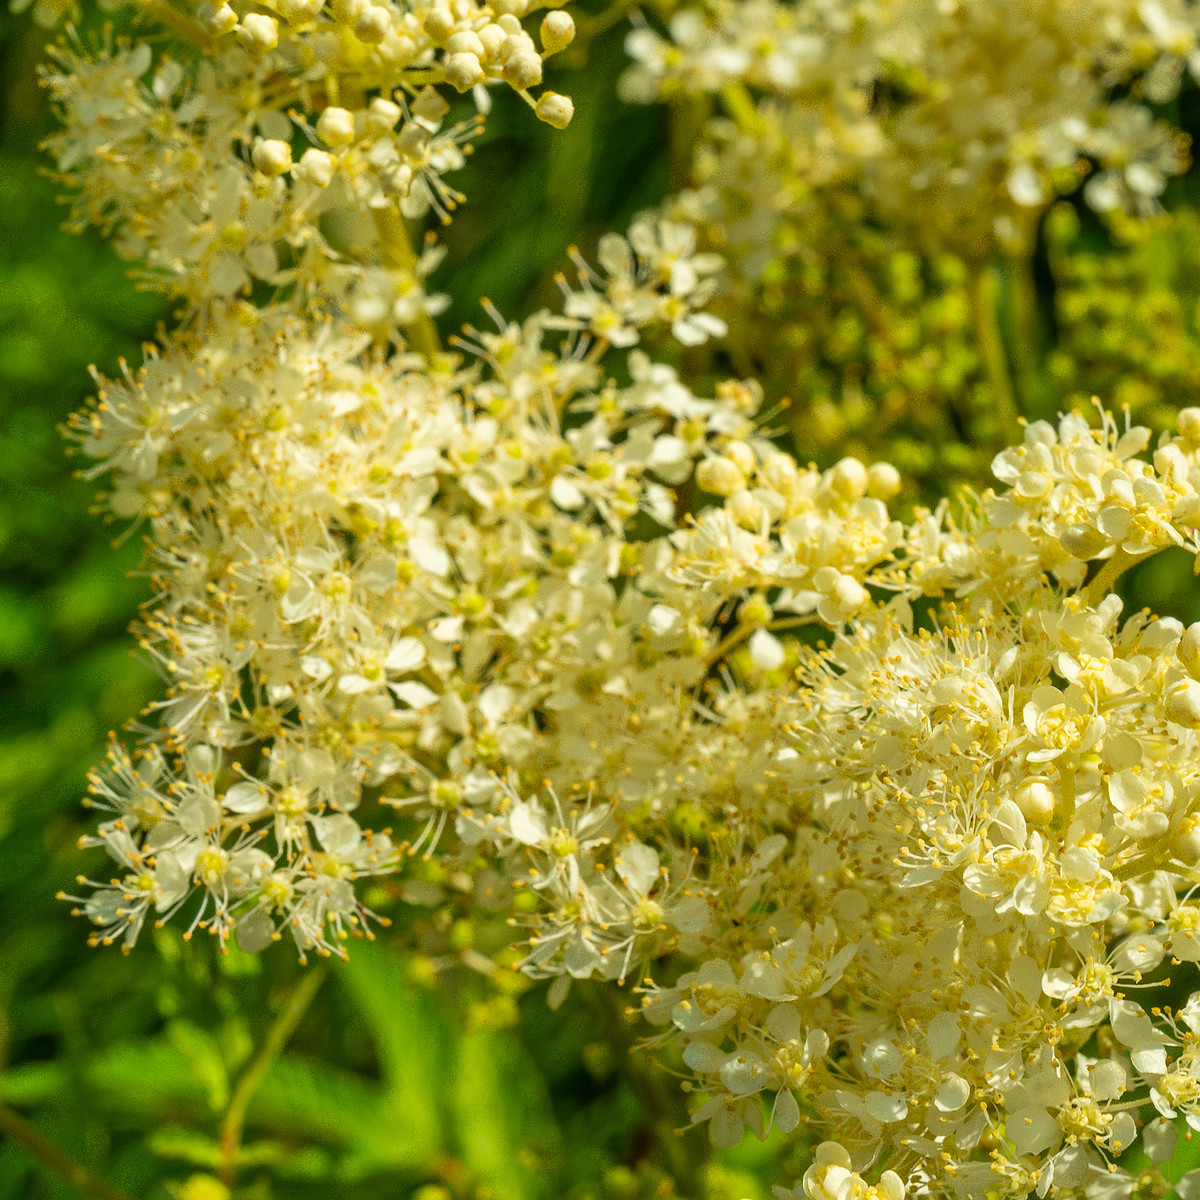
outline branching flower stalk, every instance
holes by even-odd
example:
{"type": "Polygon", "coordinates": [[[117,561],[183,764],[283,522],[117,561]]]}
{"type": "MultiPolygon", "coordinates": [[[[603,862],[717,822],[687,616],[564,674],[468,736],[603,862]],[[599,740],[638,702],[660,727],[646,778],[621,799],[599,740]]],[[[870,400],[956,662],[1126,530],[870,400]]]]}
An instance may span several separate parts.
{"type": "MultiPolygon", "coordinates": [[[[50,144],[80,223],[95,223],[182,307],[180,327],[99,392],[72,430],[115,519],[145,532],[156,592],[136,631],[167,692],[93,773],[90,798],[115,875],[77,886],[96,943],[131,949],[147,924],[176,920],[257,953],[286,938],[302,957],[339,955],[380,922],[362,898],[371,881],[434,859],[509,914],[516,964],[564,1004],[574,981],[632,988],[660,1055],[686,1071],[691,1120],[719,1147],[812,1124],[826,1139],[789,1195],[828,1200],[1047,1195],[1077,1188],[1103,1200],[1164,1188],[1179,1118],[1200,1129],[1200,998],[1171,1009],[1143,1000],[1170,962],[1191,973],[1200,956],[1200,626],[1125,609],[1114,589],[1125,568],[1171,547],[1200,556],[1200,408],[1185,407],[1160,439],[1099,407],[1021,426],[998,335],[994,264],[1052,199],[1081,183],[1094,206],[1148,208],[1183,158],[1178,135],[1117,90],[1164,97],[1195,62],[1195,7],[1178,2],[680,4],[666,29],[634,28],[625,94],[639,100],[719,95],[738,119],[708,122],[695,155],[697,186],[577,259],[559,310],[468,329],[445,354],[436,335],[435,247],[414,251],[404,222],[448,217],[461,199],[446,180],[487,113],[489,87],[511,87],[552,127],[570,121],[571,100],[540,88],[544,59],[571,44],[572,17],[519,0],[286,0],[147,8],[178,38],[62,45],[45,81],[64,123],[50,144]],[[762,382],[733,378],[695,389],[669,356],[723,337],[757,287],[787,283],[773,251],[792,246],[796,265],[858,245],[870,225],[900,234],[914,211],[977,275],[980,344],[1013,445],[994,456],[992,486],[900,517],[901,472],[887,461],[802,467],[764,425],[762,382]],[[806,248],[785,236],[789,222],[829,235],[806,248]],[[1121,1164],[1136,1145],[1153,1165],[1136,1178],[1121,1164]],[[1000,103],[1016,77],[1032,81],[1021,106],[1000,103]],[[461,95],[478,115],[446,126],[461,95]]],[[[1195,1173],[1172,1185],[1187,1200],[1200,1193],[1195,1173]]]]}

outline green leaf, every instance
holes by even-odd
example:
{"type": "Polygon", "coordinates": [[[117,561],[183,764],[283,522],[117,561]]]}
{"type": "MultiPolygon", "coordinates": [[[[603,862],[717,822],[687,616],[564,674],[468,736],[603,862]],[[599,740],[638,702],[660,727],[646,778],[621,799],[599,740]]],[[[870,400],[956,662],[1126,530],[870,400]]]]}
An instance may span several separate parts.
{"type": "Polygon", "coordinates": [[[194,1166],[215,1170],[220,1167],[222,1159],[219,1144],[211,1138],[179,1126],[167,1126],[151,1133],[147,1140],[147,1145],[151,1152],[160,1157],[182,1161],[194,1166]]]}
{"type": "Polygon", "coordinates": [[[406,980],[402,960],[383,946],[368,943],[356,948],[348,963],[339,968],[338,976],[352,995],[372,1034],[384,1084],[388,1117],[392,1124],[382,1144],[374,1141],[373,1148],[394,1163],[415,1163],[428,1160],[442,1148],[443,1115],[445,1104],[443,1075],[451,1035],[448,1022],[429,995],[415,990],[406,980]]]}
{"type": "Polygon", "coordinates": [[[217,1042],[210,1032],[191,1022],[179,1019],[171,1022],[167,1028],[167,1035],[170,1041],[186,1058],[196,1078],[207,1090],[209,1107],[214,1113],[223,1110],[229,1102],[229,1080],[224,1061],[217,1042]]]}
{"type": "Polygon", "coordinates": [[[88,1082],[111,1109],[127,1116],[138,1115],[157,1116],[166,1110],[207,1111],[210,1096],[202,1082],[198,1079],[187,1056],[162,1038],[139,1043],[114,1046],[98,1053],[89,1065],[88,1082]]]}
{"type": "Polygon", "coordinates": [[[355,1074],[295,1055],[284,1055],[273,1063],[249,1106],[248,1123],[260,1129],[284,1132],[296,1137],[311,1138],[347,1147],[375,1141],[386,1127],[386,1095],[378,1088],[355,1074]]]}
{"type": "Polygon", "coordinates": [[[461,1158],[501,1200],[530,1200],[546,1193],[549,1171],[561,1150],[561,1138],[542,1079],[516,1035],[488,1032],[467,1034],[457,1043],[451,1094],[453,1113],[452,1126],[461,1158]]]}

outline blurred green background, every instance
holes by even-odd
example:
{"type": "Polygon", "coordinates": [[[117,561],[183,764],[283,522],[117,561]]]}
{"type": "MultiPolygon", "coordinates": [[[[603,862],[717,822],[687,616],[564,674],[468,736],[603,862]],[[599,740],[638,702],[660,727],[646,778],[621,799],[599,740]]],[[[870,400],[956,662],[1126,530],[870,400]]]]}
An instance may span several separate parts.
{"type": "MultiPolygon", "coordinates": [[[[227,1200],[217,1182],[221,1122],[258,1049],[306,976],[288,951],[221,957],[206,937],[186,950],[175,928],[144,936],[131,955],[86,949],[87,927],[53,897],[80,873],[104,872],[103,855],[75,848],[91,821],[80,805],[87,768],[103,754],[105,738],[157,694],[158,680],[132,655],[126,629],[145,593],[137,535],[122,542],[90,510],[93,484],[74,478],[58,427],[89,393],[88,364],[112,374],[170,314],[158,298],[135,290],[102,237],[63,234],[54,183],[43,175],[38,143],[52,125],[35,79],[46,35],[28,17],[0,13],[0,839],[0,1101],[22,1113],[45,1139],[137,1200],[227,1200]]],[[[685,1110],[675,1081],[624,1052],[627,1035],[611,1002],[580,988],[557,1014],[515,975],[496,984],[458,964],[497,932],[474,924],[464,900],[427,910],[403,904],[396,888],[368,898],[397,919],[393,931],[334,968],[249,1101],[234,1193],[245,1200],[379,1200],[412,1196],[425,1200],[630,1200],[682,1191],[696,1200],[767,1196],[770,1183],[802,1171],[801,1153],[750,1140],[701,1170],[703,1142],[673,1136],[685,1110]],[[401,957],[392,943],[419,948],[401,957]]],[[[587,247],[667,191],[667,118],[661,110],[631,110],[614,99],[623,32],[617,28],[591,44],[586,70],[548,81],[575,96],[577,118],[564,134],[535,123],[520,103],[502,95],[471,163],[453,182],[471,197],[448,235],[449,257],[433,282],[455,298],[442,331],[476,320],[481,295],[515,317],[558,297],[553,279],[572,241],[587,247]]],[[[1121,241],[1066,214],[1051,228],[1038,261],[1047,408],[1101,391],[1163,425],[1177,405],[1200,401],[1200,223],[1185,210],[1121,241]]],[[[1143,568],[1131,584],[1133,601],[1195,620],[1200,607],[1188,567],[1166,554],[1143,568]]],[[[80,1194],[9,1139],[0,1140],[0,1200],[65,1200],[80,1194]]],[[[1173,187],[1172,204],[1193,203],[1195,173],[1173,187]]]]}

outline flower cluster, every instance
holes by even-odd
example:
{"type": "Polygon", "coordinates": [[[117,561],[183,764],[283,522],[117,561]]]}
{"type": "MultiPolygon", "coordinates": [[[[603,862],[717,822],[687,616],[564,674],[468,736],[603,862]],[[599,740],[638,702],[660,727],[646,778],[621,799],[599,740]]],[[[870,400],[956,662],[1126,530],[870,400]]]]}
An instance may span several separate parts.
{"type": "Polygon", "coordinates": [[[173,28],[206,51],[198,61],[162,55],[154,63],[149,42],[106,44],[97,52],[67,45],[55,49],[58,69],[47,71],[46,85],[62,116],[62,130],[48,141],[63,180],[75,191],[73,214],[77,225],[96,224],[112,235],[119,251],[145,265],[148,281],[198,309],[224,308],[257,285],[265,285],[293,308],[340,312],[382,338],[443,310],[446,298],[427,294],[424,280],[440,259],[436,252],[413,253],[402,223],[432,209],[445,220],[462,198],[443,178],[462,164],[482,115],[442,128],[451,105],[443,93],[471,92],[479,115],[490,109],[490,86],[507,85],[528,101],[541,119],[560,129],[572,119],[570,99],[546,90],[535,100],[529,90],[541,84],[544,58],[567,47],[575,35],[572,18],[558,9],[545,14],[537,42],[518,19],[529,9],[524,0],[487,5],[425,3],[401,6],[350,0],[327,7],[314,0],[284,0],[270,17],[251,5],[202,5],[194,20],[174,9],[173,28]]]}
{"type": "MultiPolygon", "coordinates": [[[[731,327],[730,350],[740,372],[758,377],[770,399],[791,398],[789,418],[800,452],[828,462],[846,452],[893,458],[931,500],[948,478],[978,484],[991,453],[1017,434],[1016,413],[1051,415],[1057,407],[1036,379],[1040,337],[1033,261],[1047,212],[1061,196],[1119,226],[1157,214],[1167,181],[1188,166],[1187,136],[1164,117],[1164,108],[1196,66],[1197,13],[1191,4],[1064,0],[1052,3],[793,3],[783,0],[671,6],[665,24],[640,23],[626,38],[633,64],[622,81],[626,99],[665,102],[679,131],[700,130],[679,179],[690,187],[673,201],[729,263],[730,281],[714,311],[731,327]]],[[[1112,373],[1088,370],[1107,355],[1095,338],[1079,338],[1077,362],[1059,358],[1051,365],[1071,388],[1090,376],[1113,387],[1112,373]]]]}
{"type": "Polygon", "coordinates": [[[1186,1],[1140,3],[1130,0],[1063,0],[1033,5],[1014,0],[993,4],[915,0],[796,4],[776,0],[680,6],[663,35],[645,27],[631,32],[627,45],[634,64],[623,81],[625,95],[636,102],[708,94],[721,96],[741,136],[757,142],[761,179],[756,202],[768,211],[779,192],[770,185],[782,165],[803,189],[852,188],[889,224],[918,222],[925,240],[982,254],[994,243],[1028,236],[1028,213],[1076,187],[1085,175],[1088,202],[1098,210],[1151,207],[1183,160],[1179,135],[1142,103],[1114,97],[1114,89],[1136,86],[1139,95],[1158,104],[1176,96],[1184,69],[1200,70],[1196,47],[1199,17],[1186,1]]]}
{"type": "MultiPolygon", "coordinates": [[[[793,1194],[815,1200],[1014,1196],[1081,1188],[1103,1200],[1161,1189],[1176,1117],[1200,1129],[1200,1002],[1153,1004],[1168,964],[1190,973],[1200,947],[1200,626],[1125,609],[1115,586],[1125,570],[1169,547],[1200,558],[1200,409],[1184,408],[1162,438],[1102,411],[1031,423],[992,463],[996,487],[902,514],[900,470],[848,454],[822,469],[788,454],[751,372],[692,385],[686,365],[728,326],[712,311],[724,262],[700,243],[697,224],[722,224],[736,290],[753,275],[740,238],[770,246],[777,177],[798,206],[853,193],[889,221],[921,198],[939,238],[985,282],[983,253],[1094,161],[1091,201],[1156,196],[1180,151],[1140,103],[1107,98],[1117,84],[1167,96],[1192,48],[1194,10],[1181,4],[744,3],[678,9],[667,39],[635,29],[630,95],[718,91],[738,119],[711,132],[712,179],[741,162],[755,204],[741,229],[719,215],[720,187],[701,188],[600,242],[596,269],[579,256],[560,311],[468,330],[444,353],[424,280],[437,255],[415,255],[406,221],[457,201],[442,177],[460,161],[472,123],[442,129],[453,96],[505,82],[555,127],[570,119],[570,102],[538,87],[542,60],[571,41],[571,18],[552,7],[533,37],[524,0],[277,2],[164,9],[171,30],[197,50],[184,62],[144,42],[65,50],[46,80],[66,123],[51,147],[76,193],[76,219],[100,224],[184,304],[184,325],[99,393],[71,428],[114,518],[145,531],[154,592],[137,632],[167,691],[92,775],[91,802],[106,813],[90,845],[107,850],[117,873],[74,898],[101,943],[132,947],[147,922],[181,919],[252,952],[288,936],[301,953],[340,954],[375,923],[363,882],[435,861],[515,930],[515,962],[563,1004],[575,979],[633,985],[654,1043],[684,1072],[692,1120],[719,1146],[808,1124],[829,1134],[793,1194]],[[1140,1142],[1153,1165],[1135,1178],[1123,1156],[1140,1142]]],[[[946,319],[961,326],[961,282],[946,268],[946,319]]],[[[864,219],[833,204],[830,226],[864,219]]]]}

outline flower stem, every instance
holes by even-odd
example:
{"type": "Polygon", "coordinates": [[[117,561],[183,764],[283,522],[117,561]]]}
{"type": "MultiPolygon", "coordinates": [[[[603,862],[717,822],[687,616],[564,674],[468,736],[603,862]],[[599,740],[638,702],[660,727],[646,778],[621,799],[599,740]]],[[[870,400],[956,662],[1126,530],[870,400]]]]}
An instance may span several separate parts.
{"type": "Polygon", "coordinates": [[[135,0],[138,8],[148,16],[157,21],[177,37],[206,53],[212,53],[216,48],[216,42],[199,23],[164,0],[135,0]]]}
{"type": "Polygon", "coordinates": [[[272,1025],[262,1046],[238,1081],[221,1124],[219,1138],[221,1161],[220,1175],[226,1186],[232,1186],[235,1172],[235,1162],[250,1101],[265,1077],[270,1067],[303,1017],[328,973],[327,965],[321,964],[307,972],[272,1025]]]}
{"type": "Polygon", "coordinates": [[[1015,370],[1020,400],[1026,414],[1033,413],[1037,387],[1037,296],[1033,270],[1032,251],[1026,242],[1009,257],[1009,312],[1012,329],[1015,370]]]}
{"type": "Polygon", "coordinates": [[[1109,594],[1118,578],[1131,567],[1150,555],[1132,555],[1119,546],[1112,556],[1093,579],[1086,587],[1086,599],[1088,604],[1095,607],[1109,594]]]}
{"type": "Polygon", "coordinates": [[[668,112],[668,169],[670,190],[674,192],[686,189],[693,183],[695,149],[710,115],[710,105],[704,96],[685,96],[670,105],[668,112]]]}
{"type": "Polygon", "coordinates": [[[576,37],[570,48],[572,53],[572,66],[576,67],[582,65],[583,54],[594,39],[620,23],[635,6],[636,0],[616,0],[607,7],[594,15],[581,16],[578,22],[576,37]]]}
{"type": "Polygon", "coordinates": [[[997,307],[999,281],[991,265],[983,262],[974,269],[970,283],[970,299],[976,335],[991,387],[1002,433],[1007,441],[1017,441],[1020,436],[1019,411],[999,325],[997,307]]]}
{"type": "Polygon", "coordinates": [[[34,1158],[61,1177],[81,1194],[96,1200],[133,1200],[128,1194],[110,1185],[64,1153],[46,1139],[16,1111],[4,1104],[0,1104],[0,1134],[23,1146],[34,1158]]]}
{"type": "MultiPolygon", "coordinates": [[[[372,209],[385,265],[392,271],[411,276],[413,286],[418,286],[416,272],[417,256],[412,245],[405,219],[393,205],[372,209]]],[[[405,327],[412,348],[431,360],[440,354],[442,349],[435,325],[428,313],[422,312],[412,324],[405,327]]]]}

